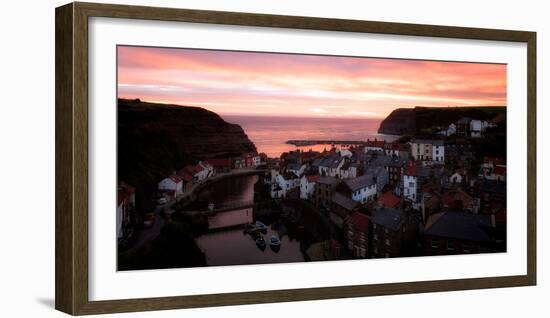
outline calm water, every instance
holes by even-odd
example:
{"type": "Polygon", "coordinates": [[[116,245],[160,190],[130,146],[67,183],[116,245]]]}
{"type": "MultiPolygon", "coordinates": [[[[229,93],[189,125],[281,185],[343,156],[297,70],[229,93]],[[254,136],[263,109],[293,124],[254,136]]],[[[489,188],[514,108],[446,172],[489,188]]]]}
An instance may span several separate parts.
{"type": "MultiPolygon", "coordinates": [[[[290,237],[284,223],[268,224],[268,231],[263,235],[267,243],[266,249],[261,249],[255,244],[255,240],[249,235],[244,233],[242,228],[237,225],[256,221],[252,208],[248,208],[219,213],[208,219],[210,229],[216,230],[200,236],[196,239],[198,245],[205,254],[208,266],[225,265],[256,264],[292,262],[304,261],[304,257],[300,249],[300,242],[295,238],[290,237]],[[269,240],[273,234],[277,234],[281,240],[281,245],[279,249],[270,249],[269,240]]],[[[235,204],[241,202],[251,202],[254,198],[254,185],[257,181],[257,176],[244,176],[220,181],[203,190],[199,195],[199,199],[210,201],[220,205],[235,204]]]]}
{"type": "MultiPolygon", "coordinates": [[[[238,116],[226,115],[222,118],[231,123],[235,123],[240,125],[251,140],[256,146],[259,152],[264,152],[270,157],[279,157],[281,153],[299,148],[285,143],[285,142],[292,139],[339,140],[363,140],[376,138],[391,141],[397,137],[379,134],[377,132],[382,119],[374,118],[362,118],[358,119],[340,118],[306,118],[251,116],[238,116]]],[[[311,149],[321,151],[325,148],[330,148],[330,145],[316,145],[312,146],[299,147],[300,149],[307,150],[311,149]]]]}

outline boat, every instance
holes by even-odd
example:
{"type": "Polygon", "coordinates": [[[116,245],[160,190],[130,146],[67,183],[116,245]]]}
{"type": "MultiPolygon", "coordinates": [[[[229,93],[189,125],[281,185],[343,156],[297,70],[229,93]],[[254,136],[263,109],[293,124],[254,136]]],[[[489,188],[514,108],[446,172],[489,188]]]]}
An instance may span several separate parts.
{"type": "Polygon", "coordinates": [[[261,231],[265,231],[267,230],[267,226],[263,223],[259,221],[256,221],[255,224],[256,228],[261,231]]]}
{"type": "Polygon", "coordinates": [[[276,235],[272,235],[270,241],[270,245],[273,246],[280,246],[281,242],[278,236],[276,235]]]}
{"type": "Polygon", "coordinates": [[[265,248],[266,244],[265,240],[263,236],[264,235],[258,235],[255,240],[257,246],[261,248],[265,248]]]}

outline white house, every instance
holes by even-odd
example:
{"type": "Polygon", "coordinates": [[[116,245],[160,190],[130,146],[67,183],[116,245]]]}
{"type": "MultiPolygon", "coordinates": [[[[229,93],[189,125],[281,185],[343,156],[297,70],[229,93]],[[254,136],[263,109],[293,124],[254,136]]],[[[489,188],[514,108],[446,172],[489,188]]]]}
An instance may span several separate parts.
{"type": "Polygon", "coordinates": [[[471,120],[470,123],[470,133],[471,137],[473,137],[477,138],[481,137],[484,131],[486,130],[489,125],[487,121],[481,120],[471,120]]]}
{"type": "Polygon", "coordinates": [[[417,198],[418,183],[417,172],[417,167],[411,164],[407,169],[403,175],[403,196],[407,199],[413,202],[416,202],[417,198]]]}
{"type": "Polygon", "coordinates": [[[319,174],[322,176],[340,177],[339,176],[340,169],[345,162],[345,158],[337,155],[332,155],[326,157],[322,159],[318,166],[319,174]]]}
{"type": "Polygon", "coordinates": [[[351,158],[353,154],[349,149],[340,149],[339,151],[338,149],[338,154],[342,157],[351,158]]]}
{"type": "Polygon", "coordinates": [[[365,143],[364,151],[365,153],[373,151],[380,152],[384,152],[384,150],[386,142],[383,140],[378,140],[374,139],[376,140],[367,140],[366,145],[365,143]]]}
{"type": "Polygon", "coordinates": [[[422,161],[433,161],[439,163],[443,163],[445,159],[445,151],[444,142],[441,140],[428,140],[413,139],[411,142],[411,153],[414,159],[422,161]]]}
{"type": "Polygon", "coordinates": [[[456,134],[456,125],[453,123],[451,123],[448,127],[446,131],[446,136],[451,136],[456,134]]]}
{"type": "Polygon", "coordinates": [[[275,198],[276,197],[280,198],[281,197],[286,197],[289,191],[300,186],[300,179],[292,173],[288,172],[283,174],[277,173],[275,177],[275,181],[272,183],[271,196],[275,198]]]}
{"type": "Polygon", "coordinates": [[[301,177],[304,173],[308,165],[304,164],[295,163],[291,163],[287,165],[287,171],[294,173],[296,176],[301,177]]]}
{"type": "Polygon", "coordinates": [[[300,198],[309,200],[313,199],[313,196],[315,192],[315,189],[316,183],[319,179],[319,174],[314,174],[316,175],[303,175],[300,180],[300,198]]]}
{"type": "Polygon", "coordinates": [[[463,179],[463,177],[458,171],[454,173],[449,177],[449,182],[455,184],[457,184],[462,183],[463,179]]]}
{"type": "Polygon", "coordinates": [[[346,161],[340,168],[338,174],[338,175],[340,179],[347,179],[356,178],[358,174],[358,169],[359,165],[355,163],[351,163],[350,161],[346,161]]]}
{"type": "Polygon", "coordinates": [[[377,193],[377,189],[376,182],[371,175],[365,175],[352,179],[348,179],[344,180],[344,183],[348,188],[351,192],[351,196],[352,200],[358,202],[365,203],[375,198],[377,193]]]}
{"type": "Polygon", "coordinates": [[[214,174],[214,171],[213,166],[205,162],[199,162],[195,168],[196,173],[195,174],[195,175],[199,181],[203,180],[209,177],[214,174]]]}
{"type": "Polygon", "coordinates": [[[169,192],[174,199],[182,194],[183,194],[183,182],[178,176],[174,175],[171,176],[164,179],[158,183],[158,189],[161,191],[165,192],[169,192]]]}

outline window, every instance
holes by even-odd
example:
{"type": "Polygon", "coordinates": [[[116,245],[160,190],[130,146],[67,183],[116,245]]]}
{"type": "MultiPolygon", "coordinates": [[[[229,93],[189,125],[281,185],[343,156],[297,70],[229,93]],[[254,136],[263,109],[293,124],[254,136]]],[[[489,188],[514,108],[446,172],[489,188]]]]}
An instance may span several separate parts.
{"type": "Polygon", "coordinates": [[[373,224],[373,229],[376,229],[377,227],[377,225],[375,224],[373,224]]]}
{"type": "Polygon", "coordinates": [[[431,241],[431,248],[434,249],[439,249],[439,242],[440,241],[433,239],[431,241]]]}
{"type": "Polygon", "coordinates": [[[409,182],[409,187],[414,187],[415,186],[414,182],[409,182]]]}
{"type": "Polygon", "coordinates": [[[384,229],[385,234],[388,234],[389,232],[387,228],[384,229]]]}
{"type": "Polygon", "coordinates": [[[373,238],[376,242],[378,239],[378,235],[376,234],[374,234],[373,238]]]}
{"type": "Polygon", "coordinates": [[[391,244],[389,239],[385,239],[385,244],[386,246],[390,246],[391,244]]]}

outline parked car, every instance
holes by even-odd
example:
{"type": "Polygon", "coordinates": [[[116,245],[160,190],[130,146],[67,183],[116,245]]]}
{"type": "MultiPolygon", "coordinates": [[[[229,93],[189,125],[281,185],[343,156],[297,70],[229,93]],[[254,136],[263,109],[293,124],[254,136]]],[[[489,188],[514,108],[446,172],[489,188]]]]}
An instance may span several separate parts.
{"type": "Polygon", "coordinates": [[[146,228],[150,228],[154,225],[156,218],[155,214],[153,213],[148,213],[144,215],[143,220],[143,226],[146,228]]]}

